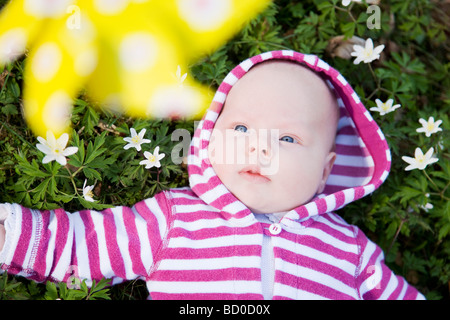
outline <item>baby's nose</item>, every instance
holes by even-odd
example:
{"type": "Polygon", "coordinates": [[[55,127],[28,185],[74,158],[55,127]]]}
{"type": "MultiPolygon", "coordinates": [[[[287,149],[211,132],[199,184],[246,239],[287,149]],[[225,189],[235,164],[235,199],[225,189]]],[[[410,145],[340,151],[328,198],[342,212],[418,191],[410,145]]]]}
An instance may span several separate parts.
{"type": "Polygon", "coordinates": [[[270,137],[267,133],[263,133],[253,137],[250,141],[249,150],[250,155],[253,156],[259,157],[261,161],[270,161],[273,156],[273,143],[274,143],[270,137]]]}

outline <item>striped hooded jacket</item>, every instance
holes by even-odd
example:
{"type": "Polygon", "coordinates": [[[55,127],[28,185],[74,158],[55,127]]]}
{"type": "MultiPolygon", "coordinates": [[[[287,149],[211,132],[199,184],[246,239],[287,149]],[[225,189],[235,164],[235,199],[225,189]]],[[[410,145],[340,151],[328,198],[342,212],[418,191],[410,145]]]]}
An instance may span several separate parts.
{"type": "Polygon", "coordinates": [[[340,73],[316,56],[289,51],[275,51],[261,54],[243,61],[228,74],[218,89],[211,106],[196,129],[190,148],[188,163],[190,186],[161,192],[154,197],[137,203],[132,207],[117,207],[99,212],[86,210],[69,214],[62,209],[42,212],[23,207],[17,204],[4,204],[3,209],[9,213],[4,224],[7,231],[5,244],[0,256],[3,270],[39,281],[70,281],[75,277],[87,280],[88,285],[93,279],[111,278],[114,284],[137,278],[146,280],[151,299],[424,299],[422,295],[401,277],[397,276],[385,265],[382,250],[372,242],[356,227],[348,224],[334,211],[373,192],[387,178],[391,160],[389,148],[381,131],[349,84],[340,73]],[[341,113],[336,140],[336,161],[323,193],[309,202],[290,211],[279,220],[258,218],[225,187],[216,175],[208,159],[207,147],[212,130],[230,89],[252,66],[268,59],[282,59],[295,61],[319,73],[336,92],[341,113]]]}

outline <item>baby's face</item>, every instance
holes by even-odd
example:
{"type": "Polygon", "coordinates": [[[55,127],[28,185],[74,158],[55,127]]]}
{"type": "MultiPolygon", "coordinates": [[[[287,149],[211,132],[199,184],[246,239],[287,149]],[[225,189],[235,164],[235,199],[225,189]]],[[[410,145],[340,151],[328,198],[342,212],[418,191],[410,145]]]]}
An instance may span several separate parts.
{"type": "Polygon", "coordinates": [[[235,196],[255,213],[271,213],[288,211],[307,202],[316,194],[322,191],[336,156],[332,149],[334,142],[338,115],[335,99],[323,81],[311,71],[295,64],[284,62],[270,62],[256,66],[233,86],[227,98],[226,103],[215,125],[208,150],[209,158],[216,173],[223,183],[235,196]]]}

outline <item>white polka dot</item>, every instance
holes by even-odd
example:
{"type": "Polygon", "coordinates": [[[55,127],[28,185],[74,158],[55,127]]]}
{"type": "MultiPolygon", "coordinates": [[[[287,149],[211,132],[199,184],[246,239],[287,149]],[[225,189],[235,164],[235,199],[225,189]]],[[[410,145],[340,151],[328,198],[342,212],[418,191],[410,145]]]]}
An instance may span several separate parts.
{"type": "Polygon", "coordinates": [[[214,30],[220,27],[229,17],[232,11],[232,4],[230,0],[179,0],[177,1],[180,17],[186,21],[193,30],[199,32],[214,30]]]}
{"type": "Polygon", "coordinates": [[[61,64],[62,58],[62,54],[58,46],[54,43],[45,43],[39,47],[35,54],[31,63],[31,69],[36,79],[42,82],[46,82],[52,79],[59,69],[61,64]]]}
{"type": "Polygon", "coordinates": [[[201,94],[195,89],[185,86],[182,87],[177,85],[165,86],[156,91],[151,100],[149,106],[149,114],[158,118],[181,117],[193,116],[198,111],[201,106],[202,98],[201,94]]]}
{"type": "MultiPolygon", "coordinates": [[[[76,41],[86,43],[94,41],[97,35],[95,27],[93,23],[87,15],[82,12],[80,12],[79,16],[68,16],[66,23],[69,35],[70,35],[71,39],[67,41],[76,41]]],[[[74,15],[78,15],[75,12],[74,15]]]]}
{"type": "Polygon", "coordinates": [[[95,0],[94,3],[96,10],[100,13],[106,15],[115,15],[120,13],[127,7],[129,0],[95,0]]]}
{"type": "Polygon", "coordinates": [[[120,60],[125,69],[132,72],[138,72],[147,70],[154,65],[156,61],[158,50],[157,42],[151,35],[143,32],[137,32],[127,36],[120,44],[120,60]]]}
{"type": "Polygon", "coordinates": [[[75,62],[74,68],[76,73],[81,76],[87,76],[91,74],[95,69],[97,66],[98,61],[97,56],[97,55],[94,49],[89,49],[91,50],[86,50],[76,57],[75,62]]]}
{"type": "Polygon", "coordinates": [[[24,11],[28,14],[39,18],[56,17],[66,14],[67,7],[71,5],[75,0],[57,0],[59,1],[51,0],[24,0],[24,11]]]}
{"type": "Polygon", "coordinates": [[[10,30],[6,32],[0,36],[0,64],[8,63],[14,60],[24,53],[26,45],[27,37],[25,31],[20,28],[16,28],[10,30]]]}
{"type": "Polygon", "coordinates": [[[68,94],[61,90],[52,94],[52,96],[48,100],[44,107],[43,114],[44,123],[46,127],[51,128],[55,131],[64,131],[70,125],[70,121],[73,107],[72,104],[72,100],[68,94]]]}

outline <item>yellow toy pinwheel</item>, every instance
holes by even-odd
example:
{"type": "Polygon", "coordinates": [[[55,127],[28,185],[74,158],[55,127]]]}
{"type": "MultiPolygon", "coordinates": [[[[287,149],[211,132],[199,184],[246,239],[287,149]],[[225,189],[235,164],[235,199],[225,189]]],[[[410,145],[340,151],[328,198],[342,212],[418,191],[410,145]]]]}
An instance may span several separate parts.
{"type": "Polygon", "coordinates": [[[47,131],[52,131],[56,137],[69,130],[72,102],[82,89],[98,104],[134,117],[152,117],[163,118],[200,116],[211,100],[211,92],[187,74],[188,64],[216,49],[240,29],[243,24],[267,6],[269,0],[41,0],[11,0],[0,13],[0,65],[10,63],[29,50],[25,63],[23,96],[25,117],[29,126],[36,135],[45,136],[47,131]]]}

